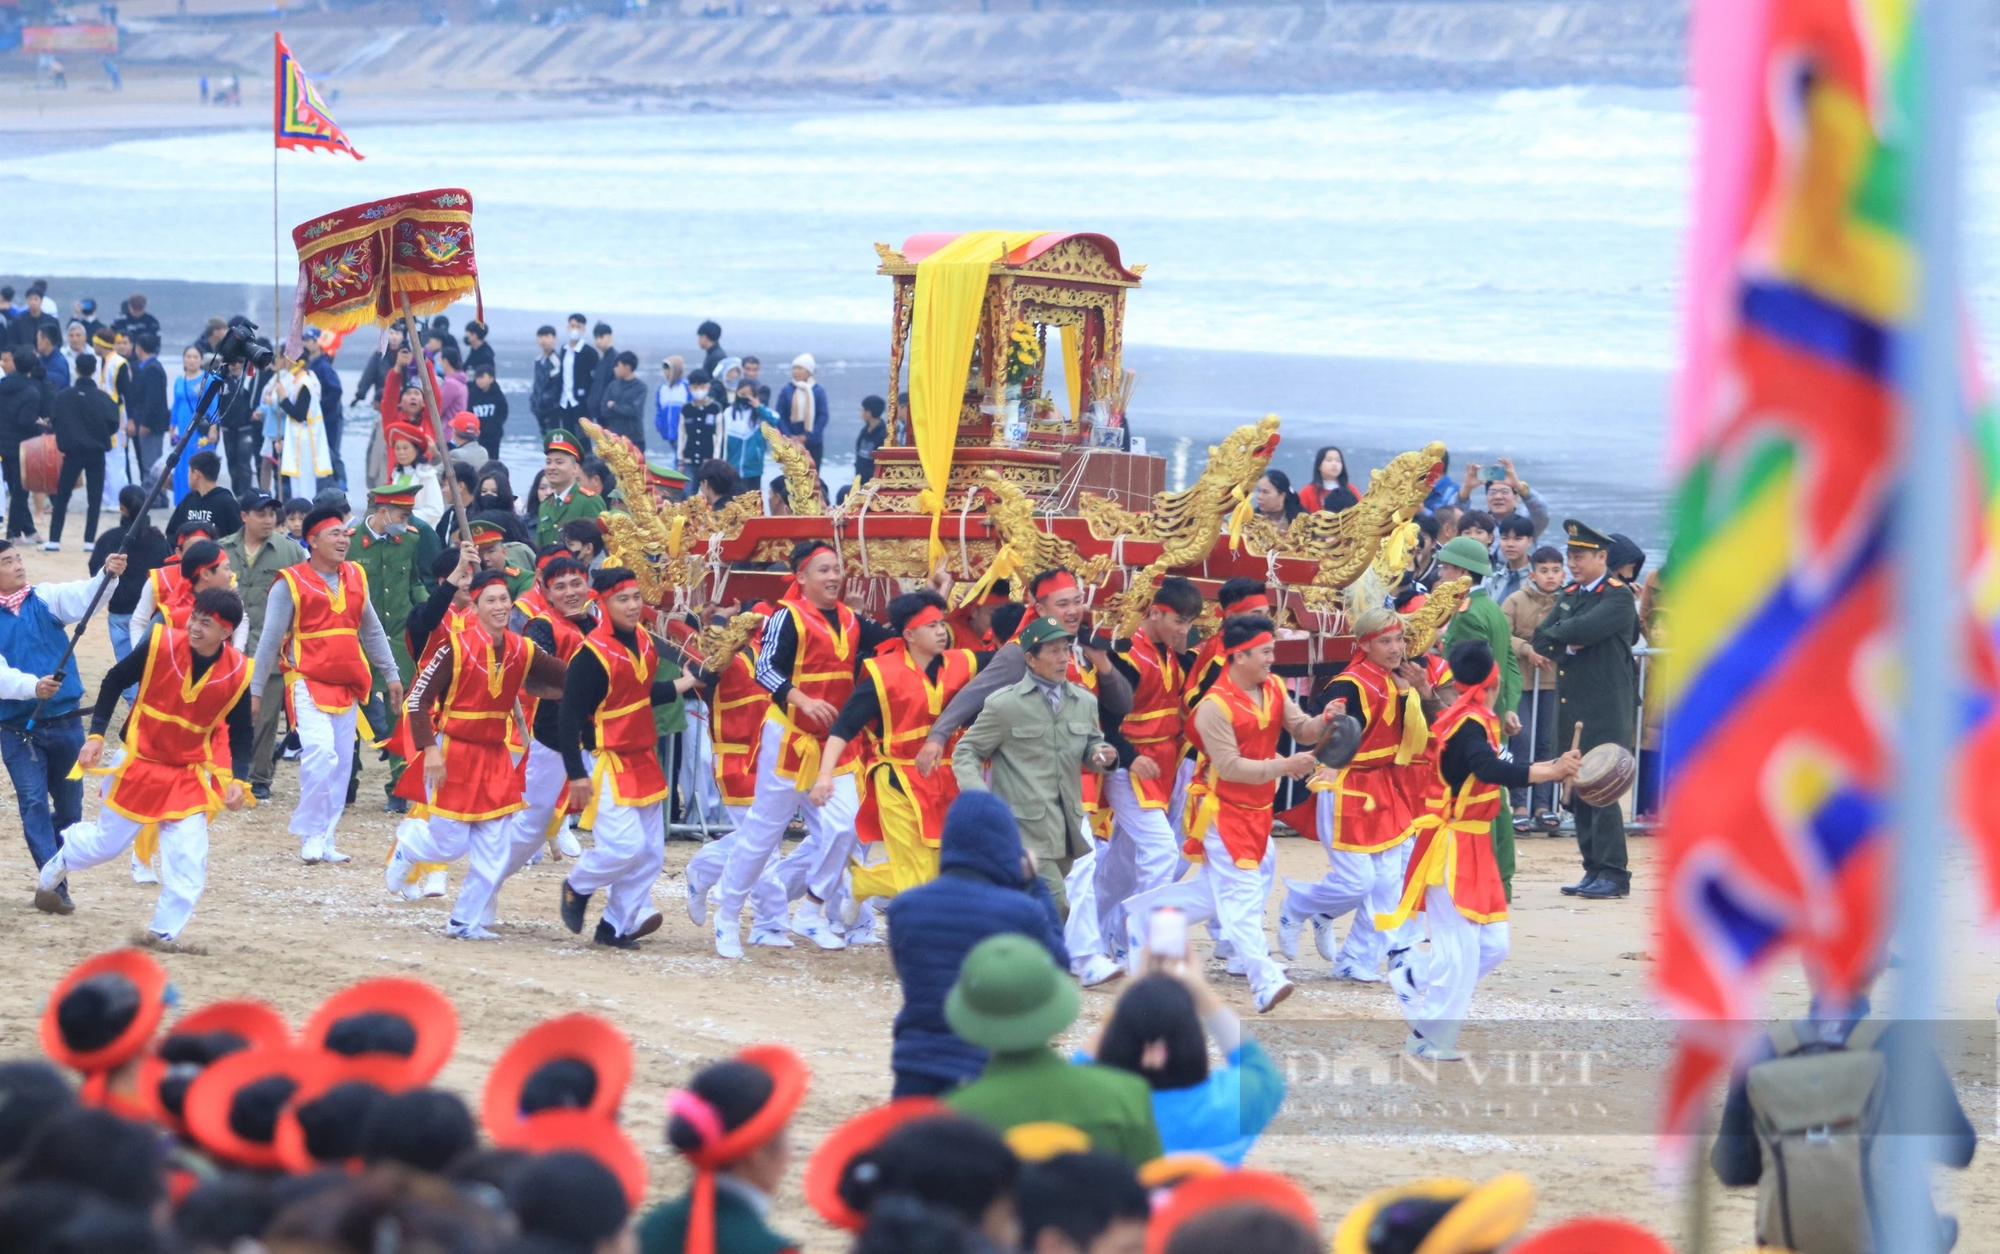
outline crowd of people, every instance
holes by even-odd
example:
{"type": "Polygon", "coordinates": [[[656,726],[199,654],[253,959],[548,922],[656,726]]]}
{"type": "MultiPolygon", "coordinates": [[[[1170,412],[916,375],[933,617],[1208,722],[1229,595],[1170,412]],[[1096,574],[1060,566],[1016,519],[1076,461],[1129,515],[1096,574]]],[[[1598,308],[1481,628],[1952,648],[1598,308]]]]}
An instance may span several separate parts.
{"type": "MultiPolygon", "coordinates": [[[[1286,1001],[1306,928],[1336,978],[1384,985],[1416,1060],[1455,1063],[1479,980],[1507,958],[1515,831],[1573,822],[1582,862],[1579,903],[1630,894],[1622,807],[1554,795],[1596,745],[1636,746],[1635,644],[1658,629],[1639,546],[1570,518],[1548,546],[1549,507],[1506,460],[1437,479],[1400,579],[1352,617],[1352,660],[1295,672],[1278,667],[1282,586],[1163,579],[1136,631],[1107,634],[1076,572],[1058,567],[956,588],[942,568],[871,615],[846,601],[846,561],[833,543],[808,538],[790,549],[782,594],[674,617],[647,603],[638,573],[609,558],[600,518],[627,501],[766,492],[765,513],[785,512],[781,491],[761,485],[766,431],[823,460],[828,405],[808,354],[773,398],[754,358],[729,358],[713,322],[698,328],[700,366],[670,356],[653,388],[606,323],[542,327],[530,394],[544,465],[519,498],[497,453],[509,416],[484,326],[435,320],[387,338],[348,397],[324,336],[251,378],[220,352],[231,326],[212,319],[169,380],[141,296],[111,326],[70,325],[68,359],[34,287],[0,349],[0,435],[103,420],[105,449],[67,444],[45,548],[57,548],[73,484],[86,483],[90,578],[34,584],[21,552],[39,541],[17,454],[6,462],[11,538],[0,546],[0,744],[38,871],[35,906],[68,916],[90,869],[119,861],[160,891],[144,942],[173,952],[205,889],[211,819],[270,796],[278,762],[295,757],[299,789],[287,826],[305,865],[336,865],[365,750],[390,758],[383,806],[401,816],[382,883],[399,900],[452,895],[445,934],[495,944],[503,887],[532,861],[569,863],[550,915],[609,950],[637,949],[658,932],[668,827],[698,814],[723,830],[685,865],[685,910],[723,960],[762,948],[888,946],[903,997],[890,1032],[894,1098],[994,1128],[988,1151],[963,1125],[948,1133],[963,1181],[901,1203],[879,1213],[834,1188],[851,1226],[916,1226],[867,1249],[1126,1249],[1069,1234],[1070,1247],[1021,1241],[1037,1146],[1103,1159],[1092,1198],[1138,1198],[1104,1222],[1142,1235],[1180,1194],[1130,1171],[1190,1154],[1253,1193],[1239,1166],[1285,1085],[1203,980],[1189,934],[1205,924],[1217,959],[1263,1015],[1286,1001]],[[89,689],[64,657],[65,633],[104,592],[115,662],[89,689]],[[1131,983],[1082,1063],[1051,1048],[1076,1017],[1079,987],[1131,983]],[[1406,616],[1458,579],[1471,585],[1434,648],[1411,650],[1406,616]],[[1323,876],[1277,882],[1278,818],[1325,849],[1323,876]],[[349,505],[342,426],[371,401],[365,509],[349,505]],[[585,433],[673,450],[622,484],[585,433]],[[173,480],[165,531],[147,505],[148,469],[173,480]],[[701,627],[737,629],[697,660],[674,641],[701,627]],[[122,439],[134,448],[126,483],[105,474],[122,439]],[[96,533],[105,492],[119,521],[96,533]],[[85,819],[85,778],[103,799],[85,819]]],[[[777,1178],[791,1063],[770,1058],[676,1096],[669,1136],[697,1169],[695,1194],[638,1225],[644,1248],[785,1249],[760,1226],[777,1178]]],[[[401,1165],[294,1194],[268,1181],[238,1208],[276,1227],[433,1206],[532,1232],[512,1175],[475,1154],[470,1116],[428,1089],[435,1067],[385,1086],[435,1141],[418,1162],[354,1129],[336,1158],[401,1165]],[[464,1206],[466,1162],[483,1164],[489,1215],[464,1206]]],[[[1248,504],[1274,527],[1360,500],[1340,449],[1321,449],[1303,489],[1270,469],[1248,504]]],[[[174,1109],[183,1149],[227,1160],[331,1073],[308,1070],[213,1142],[174,1109]]],[[[856,465],[866,467],[904,415],[869,397],[856,465]]],[[[1270,1208],[1297,1221],[1256,1248],[1308,1248],[1315,1219],[1287,1203],[1270,1208]]],[[[155,1017],[108,1086],[139,1084],[155,1017]]],[[[630,1207],[595,1234],[567,1248],[619,1249],[630,1207]]],[[[362,1015],[364,1037],[415,1003],[389,999],[362,1015]]],[[[1423,1233],[1395,1230],[1351,1249],[1412,1249],[1423,1233]]],[[[590,1164],[563,1164],[580,1197],[590,1164]]],[[[865,1184],[905,1178],[876,1161],[865,1184]]]]}

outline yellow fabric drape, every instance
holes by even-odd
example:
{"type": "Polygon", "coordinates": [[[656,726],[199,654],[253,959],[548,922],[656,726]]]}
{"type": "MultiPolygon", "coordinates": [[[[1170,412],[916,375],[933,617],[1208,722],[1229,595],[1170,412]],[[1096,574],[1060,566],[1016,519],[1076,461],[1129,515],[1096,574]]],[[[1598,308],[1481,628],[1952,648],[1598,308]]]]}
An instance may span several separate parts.
{"type": "Polygon", "coordinates": [[[1061,350],[1063,355],[1065,380],[1070,403],[1069,416],[1072,423],[1080,421],[1083,390],[1083,381],[1081,367],[1082,326],[1072,324],[1060,327],[1061,350]]]}
{"type": "Polygon", "coordinates": [[[929,561],[933,566],[946,553],[939,532],[968,373],[991,264],[1045,232],[985,231],[966,232],[917,264],[909,348],[912,437],[928,484],[917,503],[931,514],[929,561]]]}

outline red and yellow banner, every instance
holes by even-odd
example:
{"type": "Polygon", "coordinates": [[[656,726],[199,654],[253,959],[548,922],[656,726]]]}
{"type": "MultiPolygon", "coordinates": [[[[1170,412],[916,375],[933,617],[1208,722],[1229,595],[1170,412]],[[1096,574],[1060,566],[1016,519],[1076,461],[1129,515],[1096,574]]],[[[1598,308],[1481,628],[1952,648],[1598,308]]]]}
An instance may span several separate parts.
{"type": "Polygon", "coordinates": [[[300,224],[292,230],[300,265],[294,321],[295,332],[303,323],[338,332],[369,324],[385,325],[402,316],[405,296],[414,315],[438,313],[464,296],[479,296],[477,264],[473,244],[471,195],[462,189],[435,189],[344,208],[300,224]]]}

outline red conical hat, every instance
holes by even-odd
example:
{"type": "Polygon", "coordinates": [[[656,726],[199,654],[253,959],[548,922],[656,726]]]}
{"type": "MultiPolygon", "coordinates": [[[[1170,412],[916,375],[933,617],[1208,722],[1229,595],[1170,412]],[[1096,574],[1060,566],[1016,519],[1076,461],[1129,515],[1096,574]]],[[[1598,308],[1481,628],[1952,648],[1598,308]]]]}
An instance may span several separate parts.
{"type": "Polygon", "coordinates": [[[402,1019],[412,1027],[417,1037],[413,1051],[405,1061],[408,1068],[405,1087],[423,1086],[434,1079],[454,1050],[458,1034],[458,1018],[446,995],[427,982],[401,977],[380,977],[366,980],[335,993],[317,1008],[300,1035],[300,1047],[310,1051],[326,1051],[326,1039],[336,1024],[346,1018],[373,1012],[402,1019]]]}
{"type": "Polygon", "coordinates": [[[950,1108],[934,1097],[905,1097],[868,1110],[837,1126],[813,1152],[804,1170],[803,1189],[809,1205],[828,1222],[847,1231],[858,1232],[866,1225],[866,1216],[851,1209],[839,1196],[839,1185],[853,1159],[881,1144],[901,1126],[921,1119],[951,1114],[950,1108]]]}
{"type": "Polygon", "coordinates": [[[523,1087],[540,1068],[554,1061],[569,1059],[589,1065],[596,1077],[595,1093],[584,1111],[600,1119],[614,1119],[631,1078],[634,1054],[628,1037],[609,1021],[589,1014],[573,1013],[550,1019],[529,1029],[511,1044],[489,1074],[483,1092],[480,1122],[497,1146],[510,1146],[526,1120],[520,1108],[523,1087]]]}
{"type": "Polygon", "coordinates": [[[134,948],[122,948],[93,956],[70,971],[52,992],[40,1023],[40,1038],[43,1051],[56,1062],[85,1073],[108,1071],[138,1056],[157,1029],[166,1009],[167,972],[152,956],[134,948]],[[136,1015],[116,1039],[97,1049],[82,1051],[71,1048],[62,1037],[57,1014],[64,999],[84,981],[106,975],[125,978],[138,990],[140,1002],[136,1015]]]}

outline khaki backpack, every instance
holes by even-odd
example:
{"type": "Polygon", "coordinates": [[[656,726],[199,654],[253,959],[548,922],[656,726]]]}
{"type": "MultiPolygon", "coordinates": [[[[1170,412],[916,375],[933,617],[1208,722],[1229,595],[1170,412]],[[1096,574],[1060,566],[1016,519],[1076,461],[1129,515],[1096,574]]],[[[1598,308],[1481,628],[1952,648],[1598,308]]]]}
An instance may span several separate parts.
{"type": "Polygon", "coordinates": [[[1768,1032],[1777,1056],[1748,1068],[1747,1093],[1762,1160],[1757,1213],[1757,1243],[1809,1254],[1873,1254],[1872,1206],[1876,1134],[1882,1113],[1886,1073],[1884,1057],[1873,1048],[1887,1024],[1881,1020],[1862,1020],[1841,1045],[1827,1041],[1809,1021],[1779,1023],[1768,1032]]]}

